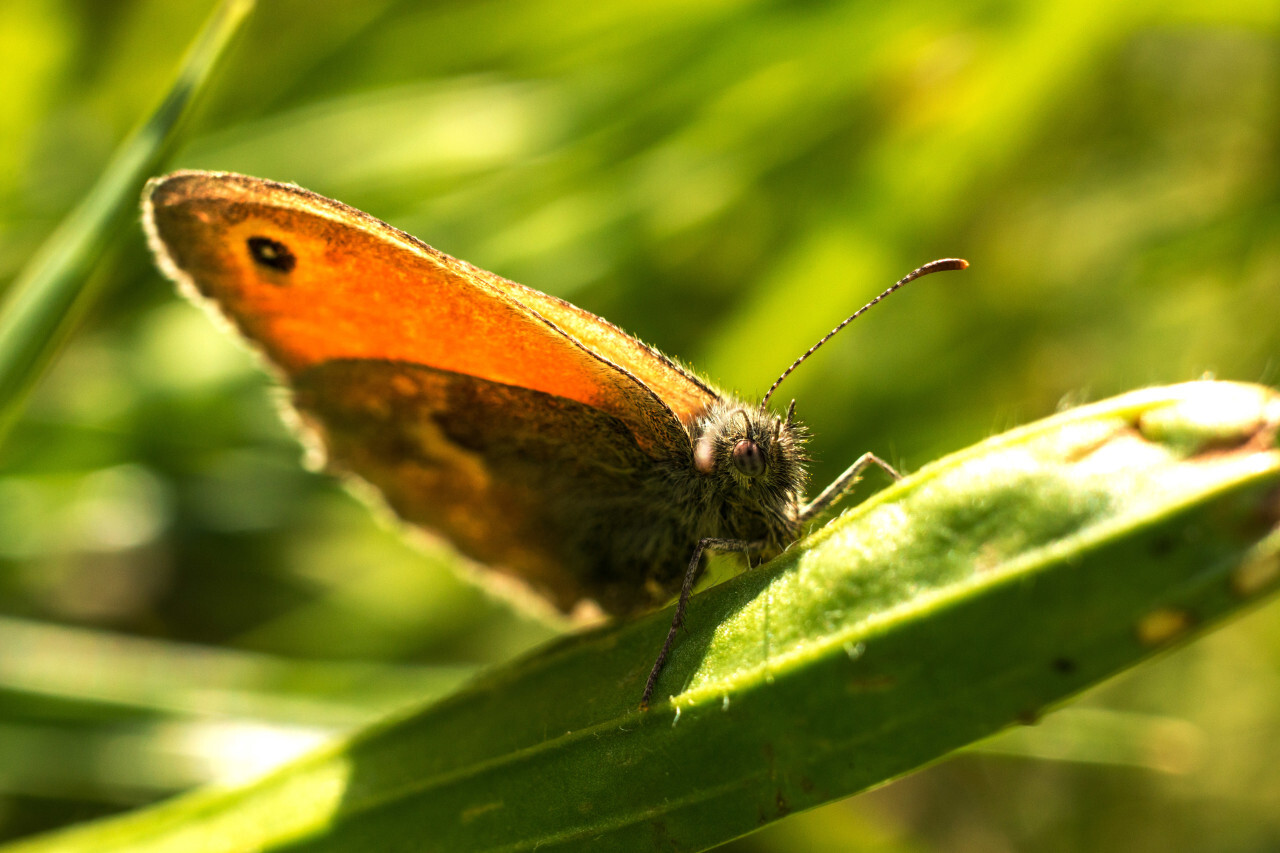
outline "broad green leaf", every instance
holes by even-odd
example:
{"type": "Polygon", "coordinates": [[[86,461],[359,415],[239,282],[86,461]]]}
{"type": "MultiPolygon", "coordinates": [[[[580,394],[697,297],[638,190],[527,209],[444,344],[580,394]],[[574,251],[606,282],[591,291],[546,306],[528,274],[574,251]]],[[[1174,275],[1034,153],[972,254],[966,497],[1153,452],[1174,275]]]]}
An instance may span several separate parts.
{"type": "Polygon", "coordinates": [[[179,127],[254,5],[252,0],[224,0],[191,48],[171,90],[153,115],[121,145],[93,188],[37,251],[15,279],[0,309],[0,438],[6,433],[21,409],[24,398],[89,303],[91,276],[119,226],[135,217],[137,199],[144,181],[158,170],[173,143],[179,127]]]}
{"type": "Polygon", "coordinates": [[[1204,382],[1138,391],[1022,427],[941,460],[852,509],[778,559],[695,597],[688,623],[649,712],[636,707],[640,689],[670,618],[670,611],[571,637],[477,679],[448,699],[371,728],[241,790],[199,792],[147,810],[6,848],[16,851],[454,851],[703,850],[792,813],[883,783],[1011,724],[1030,721],[1078,691],[1248,606],[1275,586],[1280,570],[1279,394],[1258,386],[1204,382]]]}

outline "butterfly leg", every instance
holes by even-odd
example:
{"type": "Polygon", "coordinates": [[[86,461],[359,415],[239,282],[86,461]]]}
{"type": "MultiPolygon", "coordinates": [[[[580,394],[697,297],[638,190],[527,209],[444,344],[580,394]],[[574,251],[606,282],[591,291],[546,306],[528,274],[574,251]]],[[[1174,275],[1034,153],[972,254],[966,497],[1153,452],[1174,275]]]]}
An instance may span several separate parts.
{"type": "Polygon", "coordinates": [[[873,454],[868,452],[859,457],[851,466],[816,497],[801,509],[798,520],[802,523],[810,521],[823,513],[844,496],[859,480],[863,472],[872,465],[878,466],[895,480],[902,480],[902,475],[888,463],[873,454]]]}
{"type": "Polygon", "coordinates": [[[702,555],[707,550],[730,551],[741,551],[749,554],[764,547],[765,542],[733,539],[705,538],[697,543],[685,574],[680,594],[671,625],[665,640],[649,675],[641,699],[641,708],[646,710],[655,687],[657,679],[665,665],[678,633],[683,624],[688,604],[694,585],[699,574],[702,555]]]}

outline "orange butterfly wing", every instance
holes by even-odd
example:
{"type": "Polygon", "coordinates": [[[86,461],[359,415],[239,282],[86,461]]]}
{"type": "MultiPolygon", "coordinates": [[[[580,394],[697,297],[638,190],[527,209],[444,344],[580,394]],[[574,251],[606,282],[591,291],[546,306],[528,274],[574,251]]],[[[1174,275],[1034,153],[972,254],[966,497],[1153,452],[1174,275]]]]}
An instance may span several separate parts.
{"type": "Polygon", "coordinates": [[[584,595],[597,598],[610,610],[629,610],[643,578],[592,580],[588,550],[599,544],[575,533],[575,524],[601,525],[591,508],[607,505],[626,489],[639,488],[650,460],[687,459],[691,451],[685,426],[719,397],[716,392],[666,358],[588,312],[454,259],[364,213],[296,187],[228,173],[182,172],[151,182],[144,200],[144,217],[154,250],[169,276],[209,298],[294,383],[299,406],[324,435],[335,463],[375,483],[402,517],[444,531],[472,557],[499,564],[549,595],[564,610],[584,595]],[[252,239],[285,249],[291,261],[276,268],[253,255],[252,239]]]}
{"type": "Polygon", "coordinates": [[[216,301],[246,336],[259,343],[271,360],[291,375],[308,366],[334,358],[376,358],[405,360],[577,400],[622,418],[647,450],[671,439],[672,416],[685,422],[716,398],[715,392],[665,358],[603,320],[573,306],[450,257],[364,213],[297,187],[229,173],[180,172],[154,182],[148,190],[148,213],[162,262],[216,301]],[[244,245],[249,236],[285,240],[299,260],[287,287],[252,260],[244,245]]]}

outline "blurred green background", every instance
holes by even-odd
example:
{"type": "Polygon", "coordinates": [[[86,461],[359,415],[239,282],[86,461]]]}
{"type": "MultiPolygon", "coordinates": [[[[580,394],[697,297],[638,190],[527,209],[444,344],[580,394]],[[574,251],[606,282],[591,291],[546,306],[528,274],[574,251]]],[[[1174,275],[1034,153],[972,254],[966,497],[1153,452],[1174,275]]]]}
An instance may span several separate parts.
{"type": "MultiPolygon", "coordinates": [[[[815,480],[822,484],[865,449],[910,468],[1068,404],[1151,384],[1214,376],[1275,384],[1280,376],[1280,7],[1272,2],[881,4],[821,2],[331,2],[267,0],[232,53],[172,166],[237,171],[297,183],[372,213],[449,253],[592,310],[752,398],[822,333],[907,270],[936,256],[963,255],[972,269],[923,280],[841,334],[783,387],[815,432],[815,480]]],[[[122,231],[97,275],[104,294],[42,382],[0,455],[0,840],[136,806],[204,781],[231,781],[533,646],[557,631],[459,580],[445,546],[412,547],[331,479],[302,468],[300,447],[277,419],[272,386],[247,355],[158,277],[136,225],[122,231]]],[[[726,850],[1273,850],[1280,847],[1280,610],[1274,605],[1090,693],[1066,710],[873,793],[787,820],[726,850]]],[[[2,0],[0,21],[0,281],[8,281],[95,180],[120,139],[155,106],[212,4],[153,0],[2,0]]]]}

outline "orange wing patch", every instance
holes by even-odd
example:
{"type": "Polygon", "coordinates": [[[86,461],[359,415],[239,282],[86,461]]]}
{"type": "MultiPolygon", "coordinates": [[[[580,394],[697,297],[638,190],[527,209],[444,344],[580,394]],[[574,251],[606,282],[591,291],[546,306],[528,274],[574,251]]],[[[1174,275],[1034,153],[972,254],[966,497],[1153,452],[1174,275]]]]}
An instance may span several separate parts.
{"type": "Polygon", "coordinates": [[[593,315],[449,257],[363,213],[296,187],[246,177],[214,173],[179,173],[152,183],[147,203],[153,245],[171,273],[210,298],[291,377],[326,360],[366,358],[409,362],[555,395],[600,409],[627,424],[642,447],[654,456],[689,443],[681,423],[714,399],[714,393],[662,357],[593,315]],[[658,386],[676,405],[679,417],[648,383],[658,386]]]}

